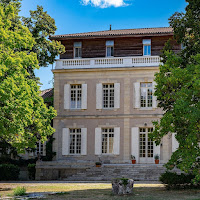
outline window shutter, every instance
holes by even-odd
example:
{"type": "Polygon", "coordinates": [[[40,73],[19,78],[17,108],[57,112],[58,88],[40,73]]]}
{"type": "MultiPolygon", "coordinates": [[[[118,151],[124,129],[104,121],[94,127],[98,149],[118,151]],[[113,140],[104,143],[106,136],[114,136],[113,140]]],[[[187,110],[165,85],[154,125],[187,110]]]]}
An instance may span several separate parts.
{"type": "Polygon", "coordinates": [[[153,90],[152,103],[152,108],[157,108],[157,97],[155,96],[154,95],[155,90],[156,82],[153,82],[152,86],[153,84],[153,90]]]}
{"type": "Polygon", "coordinates": [[[46,140],[43,144],[43,156],[46,156],[46,140]]]}
{"type": "Polygon", "coordinates": [[[160,145],[156,146],[155,142],[153,142],[154,144],[153,143],[154,147],[153,146],[154,157],[157,153],[160,157],[160,145]]]}
{"type": "Polygon", "coordinates": [[[62,141],[62,155],[69,155],[69,149],[70,139],[69,128],[63,128],[62,141]]]}
{"type": "Polygon", "coordinates": [[[83,109],[87,109],[87,84],[82,84],[82,100],[81,104],[82,102],[81,108],[83,109]]]}
{"type": "Polygon", "coordinates": [[[140,108],[140,97],[141,99],[140,94],[140,82],[136,82],[135,84],[134,82],[134,88],[135,102],[135,108],[140,108]]]}
{"type": "Polygon", "coordinates": [[[172,152],[175,152],[179,146],[179,144],[176,138],[176,133],[172,133],[172,152]]]}
{"type": "Polygon", "coordinates": [[[137,164],[139,161],[139,128],[137,127],[132,127],[131,134],[131,155],[135,156],[137,164]]]}
{"type": "Polygon", "coordinates": [[[65,84],[64,87],[64,109],[70,109],[70,95],[71,97],[70,92],[70,84],[65,84]]]}
{"type": "Polygon", "coordinates": [[[102,153],[102,145],[101,147],[102,143],[101,145],[102,141],[102,137],[101,128],[95,128],[95,155],[101,155],[102,153]]]}
{"type": "Polygon", "coordinates": [[[96,85],[96,109],[102,109],[102,108],[103,104],[102,106],[103,102],[103,97],[102,84],[100,83],[96,85]]]}
{"type": "Polygon", "coordinates": [[[81,128],[81,155],[87,155],[87,128],[81,128]]]}
{"type": "Polygon", "coordinates": [[[114,130],[114,138],[113,153],[115,155],[119,155],[120,153],[120,127],[115,127],[114,130]]]}
{"type": "Polygon", "coordinates": [[[114,108],[120,108],[120,83],[115,83],[114,86],[114,108]]]}

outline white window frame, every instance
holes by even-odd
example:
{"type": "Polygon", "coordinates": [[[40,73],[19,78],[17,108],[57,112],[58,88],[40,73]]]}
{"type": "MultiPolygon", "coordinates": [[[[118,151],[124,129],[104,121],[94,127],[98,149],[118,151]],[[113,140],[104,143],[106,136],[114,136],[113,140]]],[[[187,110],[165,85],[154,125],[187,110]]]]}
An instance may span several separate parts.
{"type": "Polygon", "coordinates": [[[102,84],[102,108],[105,109],[113,109],[115,108],[115,84],[113,83],[106,83],[102,84]],[[107,104],[108,102],[108,107],[105,107],[104,101],[105,97],[104,94],[105,90],[108,90],[108,98],[107,102],[108,100],[107,104]],[[112,90],[114,91],[113,94],[113,103],[112,108],[110,103],[111,99],[111,90],[112,90]],[[108,88],[104,88],[104,85],[108,85],[108,88]],[[113,87],[111,88],[110,86],[112,85],[113,87]]]}
{"type": "Polygon", "coordinates": [[[70,84],[70,109],[74,110],[75,108],[75,110],[78,109],[82,109],[82,99],[83,101],[82,97],[83,93],[82,95],[82,84],[70,84]],[[75,107],[72,107],[72,91],[75,91],[75,107]],[[78,95],[80,92],[80,98],[79,96],[80,100],[80,107],[78,107],[78,95]],[[74,86],[77,88],[72,88],[74,86]],[[80,88],[77,87],[80,86],[80,88]]]}
{"type": "Polygon", "coordinates": [[[82,58],[82,42],[74,42],[74,57],[75,59],[82,58]],[[76,48],[78,51],[78,55],[76,58],[76,48]]]}
{"type": "Polygon", "coordinates": [[[113,155],[114,153],[114,145],[115,133],[114,128],[102,128],[101,131],[102,136],[101,139],[102,137],[101,144],[101,151],[102,155],[113,155]],[[104,136],[102,135],[104,135],[107,134],[107,142],[106,149],[102,148],[105,146],[103,146],[103,142],[104,136]],[[112,152],[110,152],[110,139],[109,141],[110,136],[111,135],[113,139],[112,140],[112,152]],[[105,150],[108,152],[106,153],[102,152],[105,150]],[[107,129],[107,133],[106,131],[107,129]]]}
{"type": "Polygon", "coordinates": [[[150,134],[153,130],[153,128],[151,127],[140,127],[139,130],[139,155],[140,159],[143,158],[153,158],[154,156],[154,144],[153,140],[149,138],[149,132],[150,134]],[[142,155],[141,157],[141,143],[143,143],[144,141],[141,141],[141,137],[140,136],[141,134],[145,134],[145,151],[145,156],[142,155]],[[149,157],[148,153],[149,149],[151,151],[150,154],[151,154],[149,157]],[[141,131],[141,129],[145,129],[145,131],[141,131]],[[148,144],[151,143],[150,145],[148,144]]]}
{"type": "Polygon", "coordinates": [[[36,155],[39,155],[39,153],[42,157],[44,155],[45,147],[45,143],[43,143],[40,141],[37,142],[36,155]]]}
{"type": "Polygon", "coordinates": [[[69,155],[81,155],[82,147],[82,134],[80,133],[82,133],[81,128],[70,128],[69,130],[69,155]],[[70,152],[71,150],[71,144],[72,146],[71,141],[71,136],[75,135],[73,136],[75,136],[74,149],[74,153],[72,153],[70,152]],[[77,139],[78,135],[80,135],[79,150],[81,152],[77,153],[78,148],[77,150],[77,143],[78,143],[77,139]],[[80,132],[77,132],[79,130],[80,132]],[[73,132],[74,130],[75,132],[73,132]]]}
{"type": "Polygon", "coordinates": [[[143,39],[143,56],[151,56],[151,39],[143,39]],[[150,54],[148,54],[148,50],[146,55],[145,53],[145,47],[150,48],[150,54]]]}
{"type": "Polygon", "coordinates": [[[114,57],[114,41],[113,40],[110,40],[106,41],[106,57],[114,57]],[[112,55],[108,55],[108,48],[110,48],[110,54],[112,55]],[[112,50],[113,47],[113,51],[112,50]],[[113,52],[113,56],[112,53],[113,52]]]}
{"type": "Polygon", "coordinates": [[[143,109],[152,109],[153,107],[153,83],[151,82],[140,82],[140,108],[143,109]],[[145,103],[146,101],[145,106],[144,108],[142,105],[142,97],[141,99],[142,95],[142,89],[145,89],[146,96],[145,103]],[[151,106],[148,106],[148,98],[149,94],[148,96],[148,91],[150,88],[152,93],[151,96],[151,106]],[[143,87],[142,88],[142,84],[146,84],[147,86],[143,87]],[[151,87],[149,87],[148,84],[151,84],[151,87]]]}

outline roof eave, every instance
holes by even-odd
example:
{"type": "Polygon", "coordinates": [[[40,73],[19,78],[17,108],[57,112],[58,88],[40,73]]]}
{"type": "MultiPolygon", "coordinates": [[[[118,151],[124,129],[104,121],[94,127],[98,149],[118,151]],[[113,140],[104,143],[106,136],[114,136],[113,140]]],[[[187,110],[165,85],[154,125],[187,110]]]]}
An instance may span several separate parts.
{"type": "Polygon", "coordinates": [[[48,38],[51,40],[63,40],[80,39],[88,39],[105,38],[110,38],[127,37],[147,37],[158,36],[162,36],[173,35],[173,32],[167,32],[165,33],[159,33],[137,34],[122,34],[116,35],[118,34],[112,35],[101,35],[85,36],[64,36],[56,37],[52,36],[48,38]]]}

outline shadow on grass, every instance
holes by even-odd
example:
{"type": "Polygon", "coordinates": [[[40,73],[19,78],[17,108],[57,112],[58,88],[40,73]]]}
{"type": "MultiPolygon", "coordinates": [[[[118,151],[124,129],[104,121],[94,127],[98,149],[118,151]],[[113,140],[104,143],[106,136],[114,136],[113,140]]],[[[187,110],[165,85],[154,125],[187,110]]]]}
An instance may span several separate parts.
{"type": "Polygon", "coordinates": [[[13,189],[11,188],[0,188],[0,192],[3,191],[9,191],[13,189]]]}
{"type": "Polygon", "coordinates": [[[119,200],[173,200],[200,200],[200,189],[180,190],[173,190],[169,191],[162,187],[137,187],[133,189],[133,194],[120,196],[114,195],[112,194],[112,190],[110,189],[97,189],[73,190],[66,194],[62,195],[50,195],[45,199],[52,200],[60,200],[64,199],[71,200],[119,200]]]}

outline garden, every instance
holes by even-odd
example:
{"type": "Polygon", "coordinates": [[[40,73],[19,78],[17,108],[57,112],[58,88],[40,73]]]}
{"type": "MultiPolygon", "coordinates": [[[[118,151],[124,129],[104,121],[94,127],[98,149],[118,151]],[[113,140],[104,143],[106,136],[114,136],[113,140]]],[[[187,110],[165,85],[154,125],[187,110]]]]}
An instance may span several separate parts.
{"type": "Polygon", "coordinates": [[[138,182],[134,185],[133,194],[120,196],[114,195],[112,193],[112,187],[111,183],[67,183],[61,182],[57,183],[47,182],[28,182],[26,183],[0,183],[0,194],[2,199],[7,196],[8,197],[13,198],[13,194],[17,187],[23,188],[24,187],[27,193],[51,193],[42,199],[55,200],[64,199],[73,200],[77,200],[81,199],[88,200],[96,199],[103,200],[111,199],[116,200],[121,200],[119,199],[127,200],[131,199],[138,200],[180,200],[180,199],[185,200],[200,200],[200,189],[177,189],[167,190],[163,184],[157,182],[153,183],[147,183],[138,182]],[[51,192],[59,192],[56,194],[51,192]]]}

